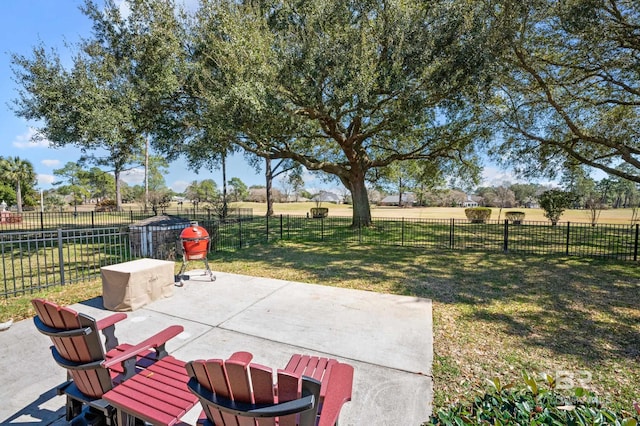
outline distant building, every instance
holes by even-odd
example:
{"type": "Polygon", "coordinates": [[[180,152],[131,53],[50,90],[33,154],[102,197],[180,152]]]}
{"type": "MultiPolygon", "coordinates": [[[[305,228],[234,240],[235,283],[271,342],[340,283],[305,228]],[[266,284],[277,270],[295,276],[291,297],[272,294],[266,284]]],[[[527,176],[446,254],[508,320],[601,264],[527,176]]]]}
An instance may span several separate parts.
{"type": "Polygon", "coordinates": [[[406,206],[414,206],[416,203],[416,199],[415,194],[410,192],[402,193],[402,198],[400,201],[400,194],[395,194],[387,196],[380,200],[378,204],[382,206],[399,206],[397,205],[406,206]]]}
{"type": "Polygon", "coordinates": [[[524,207],[527,208],[540,208],[538,201],[534,199],[530,198],[528,198],[524,203],[524,207]]]}
{"type": "Polygon", "coordinates": [[[341,198],[336,194],[332,192],[323,190],[313,196],[312,196],[311,200],[315,202],[328,202],[338,204],[342,203],[341,202],[341,198]]]}
{"type": "Polygon", "coordinates": [[[284,197],[283,202],[289,203],[300,202],[306,202],[310,201],[309,199],[300,195],[296,194],[290,194],[285,199],[284,197]]]}
{"type": "Polygon", "coordinates": [[[467,195],[467,200],[464,201],[462,205],[465,208],[469,208],[478,207],[479,205],[479,203],[475,200],[473,199],[471,195],[467,195]]]}

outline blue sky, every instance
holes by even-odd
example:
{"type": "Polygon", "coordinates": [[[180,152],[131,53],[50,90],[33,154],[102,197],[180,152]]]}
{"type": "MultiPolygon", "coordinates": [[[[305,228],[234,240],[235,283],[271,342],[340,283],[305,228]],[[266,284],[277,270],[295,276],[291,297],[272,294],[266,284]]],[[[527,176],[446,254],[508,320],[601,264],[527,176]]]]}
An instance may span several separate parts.
{"type": "MultiPolygon", "coordinates": [[[[17,86],[14,82],[11,67],[11,54],[30,55],[33,47],[41,43],[50,48],[56,48],[63,59],[68,59],[73,51],[73,45],[77,43],[81,37],[89,37],[91,32],[91,22],[78,10],[85,0],[0,0],[0,156],[17,156],[32,162],[38,177],[38,189],[49,189],[55,178],[53,170],[61,168],[69,161],[77,161],[80,156],[80,150],[70,147],[54,149],[48,147],[48,143],[34,143],[30,141],[37,123],[30,123],[16,116],[9,106],[17,96],[17,86]]],[[[165,177],[166,184],[175,191],[180,192],[193,180],[214,179],[218,185],[222,185],[221,171],[217,170],[201,170],[197,172],[189,169],[184,161],[180,160],[171,164],[168,173],[165,177]]],[[[264,175],[255,171],[239,155],[230,159],[227,168],[227,179],[238,177],[248,185],[264,185],[264,175]]],[[[503,172],[492,166],[487,166],[485,170],[485,183],[498,185],[504,181],[516,182],[514,178],[508,173],[503,172]]],[[[311,191],[318,187],[328,188],[316,176],[308,174],[305,179],[307,189],[311,191]]],[[[143,169],[137,169],[122,178],[130,184],[142,183],[143,169]]]]}

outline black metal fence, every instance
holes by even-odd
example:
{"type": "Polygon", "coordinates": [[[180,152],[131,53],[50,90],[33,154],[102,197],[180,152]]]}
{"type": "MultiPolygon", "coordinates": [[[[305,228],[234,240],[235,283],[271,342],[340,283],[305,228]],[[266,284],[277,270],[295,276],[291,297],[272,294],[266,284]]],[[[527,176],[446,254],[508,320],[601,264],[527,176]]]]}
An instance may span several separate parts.
{"type": "MultiPolygon", "coordinates": [[[[626,261],[638,261],[640,225],[626,225],[574,223],[564,222],[552,227],[548,222],[531,222],[487,221],[483,223],[472,223],[466,220],[448,219],[374,219],[370,227],[351,227],[351,217],[311,218],[303,216],[239,217],[222,221],[206,216],[194,216],[210,234],[212,251],[236,250],[279,240],[416,247],[430,248],[437,250],[470,250],[517,253],[536,255],[558,255],[611,258],[626,261]]],[[[98,277],[102,266],[118,263],[144,256],[180,260],[179,229],[154,229],[143,234],[140,230],[121,224],[120,226],[46,230],[30,230],[18,232],[0,232],[0,296],[7,297],[35,292],[45,288],[98,277]]]]}
{"type": "MultiPolygon", "coordinates": [[[[0,223],[0,233],[24,231],[91,228],[114,227],[112,226],[128,225],[150,217],[154,214],[143,210],[130,210],[118,212],[99,212],[93,211],[65,212],[44,212],[28,211],[20,213],[13,212],[8,216],[3,217],[0,223]]],[[[165,210],[161,213],[199,221],[204,220],[208,221],[215,220],[216,214],[210,210],[190,208],[175,208],[165,210]]],[[[228,210],[227,217],[232,219],[252,217],[253,209],[234,208],[228,210]]]]}
{"type": "Polygon", "coordinates": [[[334,242],[348,244],[363,244],[419,247],[439,249],[496,251],[542,255],[556,254],[574,256],[593,256],[638,261],[639,225],[595,224],[563,222],[553,226],[546,222],[525,221],[518,223],[507,221],[490,221],[475,223],[461,219],[374,219],[371,227],[352,227],[351,217],[311,218],[303,216],[279,216],[270,218],[256,217],[246,220],[220,222],[214,221],[200,223],[215,237],[214,250],[232,250],[276,240],[287,240],[305,242],[334,242]]]}
{"type": "Polygon", "coordinates": [[[125,229],[114,227],[107,228],[86,229],[5,233],[0,233],[0,282],[1,286],[0,295],[7,297],[33,293],[50,287],[96,278],[100,273],[100,267],[131,260],[129,245],[129,232],[125,229]]]}

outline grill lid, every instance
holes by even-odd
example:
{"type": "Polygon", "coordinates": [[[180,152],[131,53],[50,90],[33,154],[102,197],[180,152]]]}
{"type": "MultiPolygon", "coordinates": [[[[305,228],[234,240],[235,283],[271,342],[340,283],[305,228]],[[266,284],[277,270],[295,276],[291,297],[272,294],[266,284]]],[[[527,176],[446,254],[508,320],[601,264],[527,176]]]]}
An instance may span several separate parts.
{"type": "Polygon", "coordinates": [[[202,240],[200,239],[209,240],[209,235],[205,228],[199,226],[197,221],[191,221],[189,226],[183,229],[183,230],[180,234],[180,238],[183,240],[202,240]]]}

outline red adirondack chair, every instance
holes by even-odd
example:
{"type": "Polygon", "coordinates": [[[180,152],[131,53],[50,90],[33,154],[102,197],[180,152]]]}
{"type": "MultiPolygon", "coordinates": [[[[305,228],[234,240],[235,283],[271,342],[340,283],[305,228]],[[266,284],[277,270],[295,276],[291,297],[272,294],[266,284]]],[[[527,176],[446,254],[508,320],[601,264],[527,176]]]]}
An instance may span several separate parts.
{"type": "Polygon", "coordinates": [[[198,360],[187,363],[187,372],[191,378],[188,383],[189,389],[198,397],[204,410],[199,423],[205,426],[234,425],[247,426],[245,425],[312,426],[318,425],[327,426],[337,424],[339,413],[343,404],[351,399],[353,376],[353,367],[333,359],[294,355],[285,369],[277,371],[275,384],[273,373],[271,368],[250,362],[252,355],[246,352],[234,353],[226,362],[220,359],[198,360]]]}
{"type": "Polygon", "coordinates": [[[35,325],[40,332],[50,337],[53,344],[51,351],[56,362],[67,370],[69,380],[58,387],[58,394],[67,396],[66,419],[74,423],[91,422],[103,418],[108,425],[113,424],[114,408],[101,396],[123,381],[167,355],[165,343],[183,331],[183,326],[171,326],[136,345],[120,344],[115,335],[115,324],[127,317],[125,313],[117,313],[98,321],[87,315],[42,299],[31,300],[37,314],[34,318],[35,325]],[[104,348],[99,332],[103,334],[105,341],[104,348]]]}

